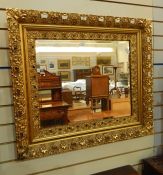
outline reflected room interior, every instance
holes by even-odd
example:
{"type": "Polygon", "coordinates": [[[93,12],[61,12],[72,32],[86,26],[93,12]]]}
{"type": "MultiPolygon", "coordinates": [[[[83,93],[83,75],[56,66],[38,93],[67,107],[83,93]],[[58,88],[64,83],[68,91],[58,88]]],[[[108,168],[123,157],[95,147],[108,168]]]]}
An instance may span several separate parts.
{"type": "Polygon", "coordinates": [[[113,117],[130,116],[131,114],[130,86],[129,41],[117,41],[73,40],[35,40],[36,50],[36,61],[38,77],[38,93],[40,108],[40,116],[41,126],[43,127],[66,124],[73,122],[113,117]]]}

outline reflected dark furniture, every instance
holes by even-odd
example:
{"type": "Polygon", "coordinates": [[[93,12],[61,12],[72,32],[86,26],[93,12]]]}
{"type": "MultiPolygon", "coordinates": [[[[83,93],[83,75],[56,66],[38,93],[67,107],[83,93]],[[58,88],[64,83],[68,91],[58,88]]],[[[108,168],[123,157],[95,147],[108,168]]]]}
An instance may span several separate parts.
{"type": "Polygon", "coordinates": [[[68,89],[63,89],[62,91],[62,95],[63,101],[65,101],[67,103],[71,106],[73,105],[73,100],[72,91],[68,89]]]}
{"type": "Polygon", "coordinates": [[[85,100],[86,92],[86,91],[81,89],[81,87],[75,86],[73,88],[73,99],[76,100],[85,100]]]}
{"type": "Polygon", "coordinates": [[[44,73],[38,73],[38,88],[41,89],[47,89],[55,87],[61,87],[61,80],[60,76],[56,76],[56,75],[49,72],[45,70],[44,69],[44,73]]]}
{"type": "Polygon", "coordinates": [[[120,167],[113,169],[97,173],[91,175],[139,175],[137,172],[132,166],[128,165],[126,166],[120,167]]]}
{"type": "Polygon", "coordinates": [[[143,162],[142,175],[163,175],[163,156],[155,156],[157,157],[153,157],[146,159],[144,159],[143,162]]]}
{"type": "Polygon", "coordinates": [[[41,91],[47,90],[51,90],[51,94],[52,98],[51,100],[41,101],[40,102],[40,119],[41,121],[52,120],[61,121],[61,123],[68,123],[67,112],[69,106],[67,103],[62,100],[62,92],[61,81],[61,77],[54,74],[50,73],[47,71],[45,71],[44,74],[38,74],[38,90],[41,91]]]}
{"type": "Polygon", "coordinates": [[[74,81],[75,81],[79,79],[84,79],[87,77],[85,76],[90,76],[91,74],[91,69],[74,69],[73,72],[74,77],[74,81]]]}
{"type": "Polygon", "coordinates": [[[58,122],[59,124],[59,122],[65,124],[63,123],[68,123],[67,112],[68,114],[68,109],[69,105],[66,105],[68,104],[62,101],[56,101],[54,102],[46,102],[40,103],[40,117],[41,121],[52,120],[54,120],[58,122]]]}
{"type": "Polygon", "coordinates": [[[103,110],[108,110],[109,106],[108,101],[109,103],[108,97],[109,99],[109,77],[106,75],[91,75],[86,77],[86,103],[88,106],[89,102],[90,99],[91,103],[91,109],[93,110],[97,110],[95,109],[101,108],[103,110]],[[98,105],[99,101],[101,101],[101,105],[98,105]]]}

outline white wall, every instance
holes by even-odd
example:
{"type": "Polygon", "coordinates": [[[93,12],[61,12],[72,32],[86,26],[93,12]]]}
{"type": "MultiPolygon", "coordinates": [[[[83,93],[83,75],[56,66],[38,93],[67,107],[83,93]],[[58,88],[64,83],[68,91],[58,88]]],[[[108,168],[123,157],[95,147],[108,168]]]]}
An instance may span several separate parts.
{"type": "Polygon", "coordinates": [[[156,6],[162,7],[162,8],[153,8],[153,53],[153,60],[154,64],[153,75],[153,99],[154,109],[153,111],[154,115],[155,135],[154,139],[155,151],[156,154],[159,154],[163,152],[162,150],[163,140],[163,87],[162,89],[163,81],[163,47],[162,43],[163,31],[162,33],[163,21],[163,1],[159,0],[153,0],[153,5],[156,6]]]}
{"type": "MultiPolygon", "coordinates": [[[[141,166],[141,160],[160,152],[163,141],[163,120],[162,116],[163,110],[163,76],[162,65],[158,65],[157,63],[163,63],[163,52],[162,37],[154,36],[153,39],[154,43],[153,48],[154,64],[154,84],[153,89],[154,93],[154,119],[155,131],[154,135],[104,145],[82,150],[36,159],[25,161],[16,161],[15,135],[13,114],[11,82],[10,77],[10,71],[7,67],[9,66],[8,53],[7,46],[8,48],[8,41],[7,30],[2,29],[7,27],[6,16],[6,12],[1,10],[0,11],[0,47],[5,47],[0,49],[0,174],[5,175],[15,174],[18,175],[37,174],[42,175],[86,175],[128,164],[133,165],[136,169],[140,170],[141,166]]],[[[123,16],[152,19],[159,21],[163,21],[163,10],[160,8],[154,8],[150,7],[152,4],[152,0],[145,0],[147,1],[137,0],[115,0],[115,2],[125,2],[149,5],[149,6],[141,6],[112,3],[98,2],[86,0],[80,0],[76,1],[72,0],[59,0],[34,1],[30,0],[26,1],[14,0],[1,0],[0,4],[1,8],[12,7],[28,9],[50,10],[54,11],[83,13],[100,15],[123,16]]],[[[162,29],[163,24],[159,22],[153,22],[154,30],[154,35],[163,35],[162,29]]],[[[153,2],[155,6],[163,6],[162,0],[154,0],[153,2]]]]}

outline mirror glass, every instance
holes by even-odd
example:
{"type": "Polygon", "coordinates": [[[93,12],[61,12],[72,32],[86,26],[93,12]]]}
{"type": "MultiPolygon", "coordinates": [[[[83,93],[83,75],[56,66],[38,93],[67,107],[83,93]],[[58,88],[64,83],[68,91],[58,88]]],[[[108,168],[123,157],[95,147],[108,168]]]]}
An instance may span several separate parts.
{"type": "Polygon", "coordinates": [[[98,119],[103,119],[111,117],[131,116],[130,89],[130,79],[129,56],[129,41],[81,40],[35,40],[36,64],[38,76],[38,89],[40,112],[40,121],[42,127],[67,124],[71,122],[98,119]],[[99,73],[93,74],[93,67],[99,67],[99,73]]]}

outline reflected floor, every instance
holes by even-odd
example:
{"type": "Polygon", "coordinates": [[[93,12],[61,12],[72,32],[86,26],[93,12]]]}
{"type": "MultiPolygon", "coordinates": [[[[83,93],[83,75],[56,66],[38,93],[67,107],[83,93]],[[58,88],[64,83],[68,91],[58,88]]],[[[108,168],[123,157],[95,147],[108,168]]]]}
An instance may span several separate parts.
{"type": "Polygon", "coordinates": [[[100,109],[96,109],[96,111],[95,112],[91,110],[90,106],[87,106],[84,100],[77,101],[73,103],[73,107],[69,108],[68,113],[68,118],[70,122],[74,122],[78,121],[89,120],[102,118],[113,117],[118,117],[127,116],[131,115],[131,109],[130,105],[129,98],[122,98],[118,99],[112,99],[110,102],[111,108],[110,110],[102,111],[100,109]]]}
{"type": "MultiPolygon", "coordinates": [[[[131,114],[131,107],[129,98],[114,98],[116,99],[111,99],[109,102],[110,109],[103,111],[100,110],[102,109],[96,109],[95,111],[91,110],[91,106],[87,105],[85,100],[77,100],[73,101],[73,105],[68,110],[68,121],[72,123],[73,122],[83,121],[90,120],[99,119],[103,119],[111,117],[117,117],[130,116],[131,114]]],[[[41,125],[42,127],[46,127],[59,125],[63,125],[65,124],[62,119],[61,121],[60,119],[58,120],[51,120],[41,121],[41,125]]]]}

